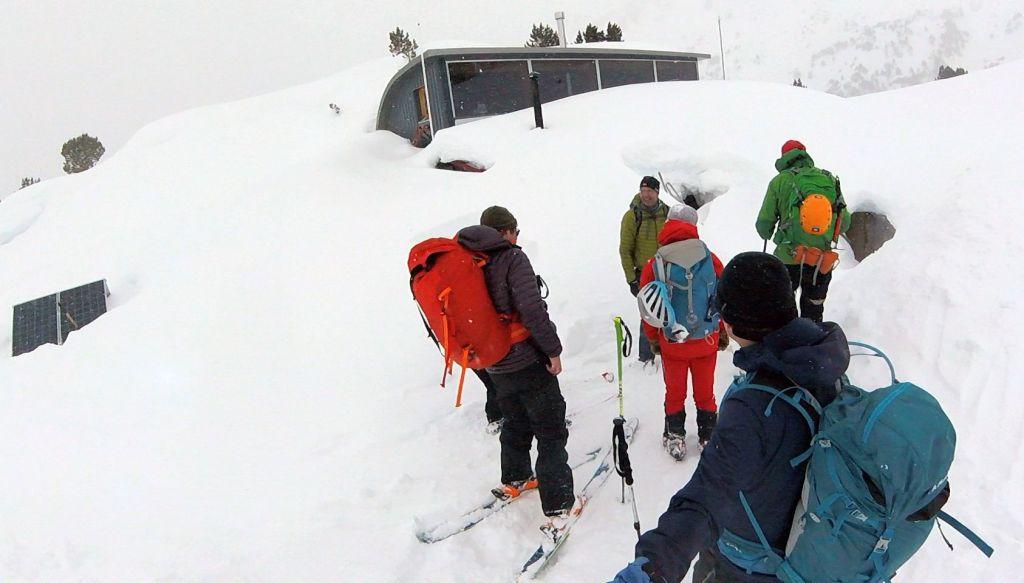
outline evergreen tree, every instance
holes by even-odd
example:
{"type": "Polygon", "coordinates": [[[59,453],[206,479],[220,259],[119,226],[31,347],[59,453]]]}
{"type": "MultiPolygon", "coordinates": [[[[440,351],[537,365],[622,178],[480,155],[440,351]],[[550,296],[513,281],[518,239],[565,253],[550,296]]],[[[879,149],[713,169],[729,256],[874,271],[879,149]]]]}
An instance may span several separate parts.
{"type": "Polygon", "coordinates": [[[606,33],[606,41],[622,42],[622,31],[620,27],[615,23],[609,22],[607,26],[606,33]]]}
{"type": "Polygon", "coordinates": [[[796,78],[793,82],[792,85],[796,87],[801,87],[801,88],[805,87],[805,86],[800,78],[796,78]]]}
{"type": "Polygon", "coordinates": [[[21,184],[21,188],[23,189],[34,184],[41,182],[41,179],[32,177],[27,177],[22,179],[21,184]]]}
{"type": "Polygon", "coordinates": [[[62,146],[61,153],[65,160],[63,170],[69,174],[85,171],[94,166],[105,153],[105,148],[98,139],[87,134],[69,140],[62,146]]]}
{"type": "Polygon", "coordinates": [[[393,56],[404,55],[410,62],[417,54],[418,45],[414,39],[411,39],[407,33],[396,27],[394,32],[389,33],[389,39],[390,41],[389,50],[393,56]]]}
{"type": "Polygon", "coordinates": [[[588,24],[583,33],[584,41],[588,43],[605,41],[606,39],[605,32],[598,29],[595,25],[588,23],[588,24]]]}
{"type": "Polygon", "coordinates": [[[574,42],[574,44],[582,44],[584,41],[582,34],[579,30],[577,36],[574,42]]]}
{"type": "Polygon", "coordinates": [[[530,47],[551,47],[560,45],[560,41],[556,32],[549,26],[542,23],[541,24],[533,25],[529,40],[525,46],[530,47]]]}
{"type": "Polygon", "coordinates": [[[960,67],[954,70],[953,68],[942,64],[939,68],[938,75],[935,80],[940,80],[950,78],[961,75],[967,74],[968,71],[960,67]]]}

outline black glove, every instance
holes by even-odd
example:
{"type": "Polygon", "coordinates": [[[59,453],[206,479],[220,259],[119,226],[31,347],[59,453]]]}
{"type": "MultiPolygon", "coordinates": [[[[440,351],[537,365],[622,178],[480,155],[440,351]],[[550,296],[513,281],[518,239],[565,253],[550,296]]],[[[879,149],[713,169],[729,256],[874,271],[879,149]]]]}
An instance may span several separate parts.
{"type": "Polygon", "coordinates": [[[631,294],[635,297],[639,294],[639,281],[636,280],[628,283],[631,294]]]}

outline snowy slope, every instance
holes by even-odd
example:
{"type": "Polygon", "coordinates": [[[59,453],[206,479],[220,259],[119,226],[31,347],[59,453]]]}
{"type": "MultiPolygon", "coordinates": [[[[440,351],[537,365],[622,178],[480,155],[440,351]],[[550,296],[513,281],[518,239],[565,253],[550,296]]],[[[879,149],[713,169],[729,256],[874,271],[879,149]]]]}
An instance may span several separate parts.
{"type": "MultiPolygon", "coordinates": [[[[1012,141],[1023,126],[1020,61],[948,81],[853,99],[759,82],[677,83],[616,88],[550,104],[544,112],[548,130],[535,131],[528,111],[445,130],[422,152],[390,133],[371,131],[380,91],[399,62],[374,61],[317,83],[250,100],[186,112],[147,126],[118,154],[91,172],[36,184],[0,204],[0,330],[11,330],[10,305],[105,276],[112,291],[111,311],[59,347],[47,346],[19,358],[0,357],[0,490],[0,579],[7,581],[350,581],[501,581],[523,559],[541,518],[536,498],[525,500],[462,536],[428,547],[413,538],[416,521],[459,508],[496,483],[498,443],[483,433],[482,389],[467,379],[466,406],[455,411],[453,390],[437,388],[441,360],[423,333],[408,291],[404,257],[413,242],[473,223],[486,205],[505,204],[519,217],[522,243],[551,287],[550,307],[566,348],[562,386],[571,410],[602,400],[615,390],[599,376],[614,366],[611,319],[617,313],[636,320],[616,259],[618,222],[642,174],[659,170],[673,180],[724,194],[703,210],[702,236],[722,258],[760,246],[751,226],[780,143],[799,137],[821,165],[841,174],[849,202],[889,212],[899,233],[880,253],[837,275],[827,310],[854,337],[886,348],[903,376],[928,386],[944,403],[961,434],[950,510],[989,539],[998,553],[987,561],[961,541],[952,555],[937,539],[903,572],[908,580],[1011,581],[1020,570],[1024,501],[1010,494],[1024,485],[1019,454],[1021,403],[1013,391],[1022,305],[1014,285],[1022,279],[1017,219],[1024,209],[1012,189],[1024,179],[1020,148],[1012,141]],[[467,158],[490,166],[482,175],[433,170],[438,159],[467,158]],[[340,118],[322,106],[331,100],[343,107],[340,118]]],[[[649,528],[696,463],[673,464],[660,449],[662,384],[632,367],[626,373],[627,411],[642,418],[633,453],[642,523],[649,528]]],[[[546,581],[599,581],[614,574],[632,555],[631,517],[611,484],[596,500],[546,581]]],[[[610,402],[583,413],[569,438],[572,453],[605,443],[616,407],[610,402]]],[[[734,371],[724,354],[717,374],[721,392],[734,371]]],[[[867,382],[880,376],[876,364],[857,362],[867,382]]]]}
{"type": "Polygon", "coordinates": [[[143,124],[180,110],[261,93],[332,74],[348,66],[385,55],[387,33],[399,25],[424,46],[460,37],[488,46],[521,46],[537,21],[554,26],[553,11],[563,9],[570,38],[590,22],[603,26],[610,20],[622,25],[625,39],[668,48],[714,54],[702,73],[708,78],[721,78],[717,18],[721,17],[728,78],[790,84],[798,76],[810,87],[843,95],[856,95],[931,81],[942,63],[974,71],[1024,56],[1024,8],[1019,1],[967,0],[822,2],[813,0],[764,1],[654,0],[640,7],[618,0],[522,0],[518,2],[472,3],[461,0],[430,2],[295,2],[291,0],[262,0],[257,8],[242,0],[139,2],[120,0],[83,0],[70,6],[57,0],[35,0],[1,4],[0,37],[6,44],[0,67],[0,134],[10,138],[0,141],[0,195],[5,196],[26,176],[60,176],[59,147],[66,140],[85,131],[100,138],[111,155],[143,124]]]}

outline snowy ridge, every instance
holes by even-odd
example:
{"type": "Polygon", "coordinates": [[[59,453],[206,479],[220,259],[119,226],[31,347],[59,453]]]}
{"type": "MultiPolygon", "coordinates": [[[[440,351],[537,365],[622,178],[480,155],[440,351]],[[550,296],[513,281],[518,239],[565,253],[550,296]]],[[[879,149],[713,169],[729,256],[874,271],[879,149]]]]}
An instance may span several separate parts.
{"type": "Polygon", "coordinates": [[[343,4],[264,0],[257,11],[241,0],[221,0],[215,9],[194,0],[180,0],[174,5],[133,5],[131,10],[100,0],[86,0],[69,12],[53,0],[20,3],[0,25],[0,34],[12,49],[0,68],[5,106],[0,112],[0,132],[18,138],[0,142],[0,196],[5,196],[26,176],[59,176],[59,144],[84,130],[101,138],[110,157],[145,123],[175,111],[273,90],[305,80],[328,76],[342,68],[386,55],[386,33],[401,25],[424,47],[465,46],[522,46],[532,25],[542,21],[554,27],[553,10],[565,10],[569,40],[590,21],[602,27],[610,20],[622,25],[625,41],[654,47],[712,54],[701,75],[707,79],[721,79],[717,17],[722,22],[728,78],[789,84],[799,76],[809,88],[851,96],[934,80],[940,63],[975,71],[1024,57],[1024,7],[1016,1],[966,0],[824,2],[808,0],[782,2],[685,0],[648,2],[642,9],[620,0],[564,0],[556,6],[542,0],[490,4],[484,9],[454,1],[426,3],[400,2],[389,5],[353,2],[343,4]],[[444,39],[466,39],[453,44],[444,39]]]}
{"type": "MultiPolygon", "coordinates": [[[[114,157],[90,172],[45,182],[15,194],[0,205],[0,328],[11,331],[10,305],[105,276],[112,292],[110,312],[57,347],[50,345],[18,358],[0,357],[0,489],[0,580],[187,581],[502,580],[518,560],[510,541],[529,541],[542,519],[535,501],[524,500],[464,534],[433,546],[415,540],[415,516],[456,511],[497,483],[498,443],[483,432],[483,389],[468,379],[464,407],[455,411],[451,391],[437,389],[442,362],[422,330],[408,290],[405,257],[412,243],[474,223],[485,206],[506,204],[519,219],[524,247],[552,290],[548,303],[566,349],[561,385],[571,410],[606,397],[610,386],[600,375],[614,368],[613,315],[635,321],[635,307],[617,263],[618,224],[642,174],[659,169],[671,180],[720,193],[702,212],[702,237],[722,259],[760,246],[752,224],[780,144],[791,137],[803,141],[819,164],[840,174],[851,206],[871,205],[890,214],[897,237],[860,265],[842,264],[825,309],[852,337],[886,349],[901,376],[933,390],[954,420],[960,437],[949,510],[992,542],[997,554],[988,561],[954,538],[955,554],[935,540],[901,574],[914,581],[1010,581],[1024,566],[1020,553],[1024,501],[1010,494],[1024,486],[1019,454],[1021,401],[1014,391],[1023,307],[1019,297],[1022,199],[1012,193],[1024,178],[1016,137],[1024,126],[1020,61],[946,81],[852,99],[756,82],[682,83],[620,87],[546,105],[547,131],[532,130],[532,113],[525,111],[445,130],[422,152],[387,132],[372,132],[377,95],[399,62],[382,59],[316,83],[254,99],[186,112],[148,126],[114,157]],[[434,170],[436,160],[453,156],[487,162],[489,171],[474,175],[434,170]],[[339,117],[322,106],[329,101],[343,107],[339,117]]],[[[606,580],[632,557],[631,515],[611,487],[597,494],[544,581],[606,580]]],[[[640,431],[631,448],[641,522],[648,529],[695,466],[695,458],[676,465],[661,449],[657,431],[640,431]]],[[[661,426],[661,377],[626,370],[626,412],[650,429],[661,426]]],[[[607,440],[618,408],[610,401],[572,424],[570,456],[607,440]]],[[[726,353],[717,369],[719,395],[735,372],[726,353]]],[[[873,363],[858,364],[859,381],[882,380],[873,363]]]]}

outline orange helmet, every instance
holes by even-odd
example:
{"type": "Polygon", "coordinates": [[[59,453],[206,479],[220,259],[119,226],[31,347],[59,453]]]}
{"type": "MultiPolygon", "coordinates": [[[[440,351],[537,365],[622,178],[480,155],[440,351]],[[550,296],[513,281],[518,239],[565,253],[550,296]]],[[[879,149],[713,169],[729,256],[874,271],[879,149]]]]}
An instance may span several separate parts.
{"type": "Polygon", "coordinates": [[[831,226],[833,217],[833,210],[832,205],[828,198],[821,194],[811,194],[804,199],[800,207],[800,220],[801,226],[805,232],[811,235],[825,235],[831,226]]]}

